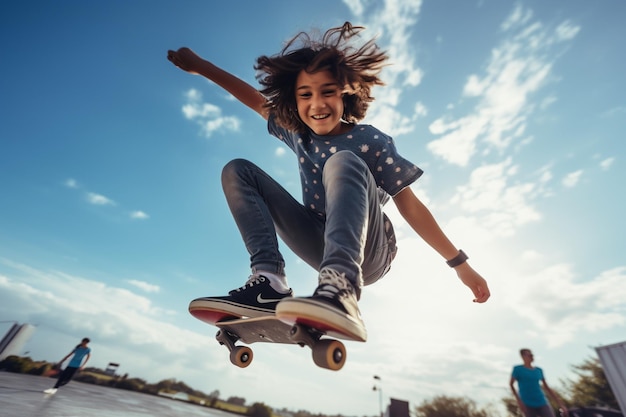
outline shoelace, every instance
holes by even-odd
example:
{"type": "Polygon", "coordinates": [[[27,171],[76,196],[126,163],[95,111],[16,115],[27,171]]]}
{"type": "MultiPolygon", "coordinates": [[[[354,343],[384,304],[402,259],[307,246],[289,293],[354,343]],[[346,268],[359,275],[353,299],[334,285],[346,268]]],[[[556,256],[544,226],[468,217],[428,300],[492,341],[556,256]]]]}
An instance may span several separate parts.
{"type": "Polygon", "coordinates": [[[329,298],[333,298],[341,291],[336,287],[335,286],[328,284],[324,284],[326,285],[320,286],[316,289],[315,294],[317,296],[323,296],[329,298]]]}
{"type": "Polygon", "coordinates": [[[262,276],[256,275],[250,275],[244,286],[243,286],[232,291],[230,292],[240,292],[247,289],[259,284],[265,281],[266,278],[262,276]]]}
{"type": "Polygon", "coordinates": [[[328,269],[324,268],[320,273],[319,285],[314,294],[332,298],[334,298],[338,293],[350,291],[350,286],[345,277],[345,274],[338,272],[332,269],[328,269]]]}
{"type": "Polygon", "coordinates": [[[360,312],[356,303],[356,298],[354,288],[345,277],[345,275],[334,270],[324,268],[320,273],[319,285],[315,292],[314,296],[320,296],[339,301],[345,297],[349,300],[340,301],[341,306],[342,309],[351,316],[361,320],[360,312]],[[343,301],[349,301],[346,305],[343,301]]]}

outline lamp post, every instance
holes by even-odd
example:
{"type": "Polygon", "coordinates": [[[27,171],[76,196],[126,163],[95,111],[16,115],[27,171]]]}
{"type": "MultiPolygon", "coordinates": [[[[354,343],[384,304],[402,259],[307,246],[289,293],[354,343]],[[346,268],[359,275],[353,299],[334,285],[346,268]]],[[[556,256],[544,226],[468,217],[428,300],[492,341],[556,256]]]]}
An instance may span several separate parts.
{"type": "Polygon", "coordinates": [[[379,417],[383,417],[383,398],[382,381],[380,377],[381,376],[375,375],[373,377],[376,382],[375,383],[373,387],[373,391],[378,391],[379,393],[379,417]]]}

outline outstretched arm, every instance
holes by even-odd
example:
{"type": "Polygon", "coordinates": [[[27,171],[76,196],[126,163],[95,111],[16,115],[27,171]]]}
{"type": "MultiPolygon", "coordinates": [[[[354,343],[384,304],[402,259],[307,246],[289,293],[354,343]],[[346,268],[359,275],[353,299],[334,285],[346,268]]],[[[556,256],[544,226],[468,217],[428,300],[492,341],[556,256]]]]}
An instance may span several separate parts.
{"type": "Polygon", "coordinates": [[[563,417],[567,417],[569,415],[566,407],[561,399],[548,385],[545,379],[543,379],[542,382],[544,392],[546,392],[552,399],[555,403],[559,405],[560,410],[563,417]]]}
{"type": "Polygon", "coordinates": [[[75,349],[73,350],[61,360],[58,364],[59,366],[72,355],[75,351],[75,349]]]}
{"type": "Polygon", "coordinates": [[[175,51],[169,49],[167,57],[172,63],[183,70],[193,74],[201,75],[215,83],[227,91],[244,104],[259,114],[266,120],[268,117],[268,110],[264,106],[266,99],[261,95],[259,91],[244,81],[225,71],[210,62],[205,60],[190,49],[185,46],[175,51]]]}
{"type": "MultiPolygon", "coordinates": [[[[454,258],[459,252],[443,232],[430,212],[427,208],[414,194],[410,187],[407,187],[396,195],[393,199],[400,213],[403,217],[421,238],[443,257],[447,260],[454,258]]],[[[470,288],[474,295],[474,302],[482,303],[488,300],[490,294],[487,282],[475,271],[471,267],[467,261],[454,268],[458,276],[464,284],[470,288]]]]}

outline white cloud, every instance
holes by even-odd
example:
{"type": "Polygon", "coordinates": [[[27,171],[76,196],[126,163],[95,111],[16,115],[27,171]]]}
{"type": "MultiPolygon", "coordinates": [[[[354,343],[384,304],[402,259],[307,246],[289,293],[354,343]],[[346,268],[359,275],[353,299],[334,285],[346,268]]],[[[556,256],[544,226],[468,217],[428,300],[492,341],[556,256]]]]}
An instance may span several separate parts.
{"type": "Polygon", "coordinates": [[[107,197],[103,195],[90,192],[86,195],[87,200],[90,204],[97,205],[110,205],[114,206],[116,205],[115,201],[114,201],[107,197]]]}
{"type": "Polygon", "coordinates": [[[533,272],[525,273],[521,281],[511,282],[509,289],[504,296],[510,300],[511,305],[519,314],[532,322],[530,328],[546,337],[549,346],[562,346],[573,340],[579,332],[598,332],[604,329],[624,325],[626,321],[623,309],[623,301],[626,297],[626,286],[622,285],[626,277],[626,267],[621,267],[601,272],[598,276],[582,281],[575,274],[572,266],[565,264],[558,264],[533,272]]]}
{"type": "Polygon", "coordinates": [[[238,118],[233,116],[227,117],[219,117],[209,120],[204,120],[201,125],[206,136],[209,137],[216,131],[238,131],[240,127],[240,122],[238,118]]]}
{"type": "Polygon", "coordinates": [[[562,183],[566,188],[572,188],[576,186],[579,182],[582,176],[583,172],[583,170],[577,170],[577,171],[569,173],[563,178],[562,183]]]}
{"type": "Polygon", "coordinates": [[[623,308],[626,286],[620,285],[626,277],[625,267],[605,271],[594,277],[577,277],[570,266],[559,264],[547,264],[545,255],[535,251],[518,254],[507,253],[501,245],[502,239],[493,239],[494,231],[483,225],[483,233],[492,234],[492,239],[476,239],[473,232],[457,239],[470,256],[470,262],[488,281],[493,296],[487,303],[479,305],[471,303],[472,293],[458,281],[439,256],[410,232],[403,233],[404,225],[398,222],[395,227],[406,237],[398,240],[399,252],[389,275],[371,287],[366,287],[360,305],[370,336],[363,360],[373,371],[393,376],[394,382],[388,388],[397,394],[409,398],[425,398],[442,393],[465,392],[477,401],[493,401],[493,390],[478,387],[503,387],[510,369],[507,359],[517,347],[530,344],[555,349],[570,349],[572,340],[594,340],[595,334],[607,329],[618,330],[626,324],[626,313],[623,308]],[[412,329],[402,332],[402,341],[398,344],[398,329],[412,329]]]}
{"type": "Polygon", "coordinates": [[[376,36],[378,45],[391,57],[389,66],[385,67],[380,77],[385,81],[384,94],[373,93],[376,98],[368,111],[367,121],[391,136],[395,136],[413,131],[415,120],[424,108],[416,107],[416,114],[411,117],[407,117],[401,114],[396,108],[403,94],[407,92],[407,87],[414,87],[420,84],[423,77],[423,72],[416,62],[415,51],[415,43],[411,38],[411,32],[414,28],[422,6],[422,0],[398,1],[387,0],[383,2],[347,0],[343,3],[360,19],[364,20],[357,23],[364,26],[368,29],[363,33],[363,37],[368,39],[376,36]]]}
{"type": "Polygon", "coordinates": [[[64,183],[64,185],[68,188],[70,188],[75,189],[79,187],[78,184],[78,183],[75,179],[71,178],[68,178],[64,183]]]}
{"type": "Polygon", "coordinates": [[[368,123],[370,123],[380,130],[393,137],[403,134],[409,133],[414,130],[414,123],[416,116],[408,117],[390,106],[382,105],[372,109],[372,110],[368,116],[368,123]]]}
{"type": "Polygon", "coordinates": [[[160,291],[160,287],[157,285],[151,284],[144,281],[133,280],[129,280],[128,283],[146,292],[151,293],[156,293],[160,291]]]}
{"type": "Polygon", "coordinates": [[[363,13],[365,8],[364,1],[360,0],[343,0],[343,2],[350,10],[352,14],[360,18],[363,13]]]}
{"type": "Polygon", "coordinates": [[[626,112],[626,106],[617,106],[606,111],[600,116],[602,117],[609,118],[611,117],[618,116],[622,117],[626,112]]]}
{"type": "Polygon", "coordinates": [[[486,165],[477,168],[472,171],[468,184],[457,188],[457,194],[451,199],[451,204],[457,206],[467,213],[477,217],[477,221],[484,228],[490,230],[492,234],[502,236],[511,236],[522,225],[540,220],[542,216],[530,202],[543,193],[543,189],[540,182],[536,184],[530,182],[510,184],[518,169],[509,158],[501,163],[486,165]]]}
{"type": "Polygon", "coordinates": [[[382,9],[375,12],[365,25],[375,30],[381,30],[383,35],[380,39],[392,60],[393,65],[385,68],[385,80],[389,85],[398,86],[416,86],[420,84],[423,77],[423,71],[417,66],[415,57],[411,52],[415,50],[415,46],[411,41],[411,31],[416,23],[422,4],[422,0],[404,1],[397,1],[385,0],[382,9]]]}
{"type": "MultiPolygon", "coordinates": [[[[89,335],[98,353],[94,358],[94,366],[105,366],[110,358],[122,358],[125,371],[137,376],[142,375],[155,381],[186,373],[190,368],[198,367],[196,355],[211,357],[211,353],[205,349],[206,337],[180,327],[175,321],[180,312],[157,306],[150,299],[123,288],[116,287],[93,279],[59,271],[42,270],[0,258],[0,265],[11,272],[0,276],[0,315],[9,316],[20,322],[35,323],[43,331],[62,328],[64,334],[89,335]],[[168,362],[168,366],[161,370],[153,364],[168,362]]],[[[128,281],[133,285],[149,292],[155,293],[159,287],[137,281],[128,281]]],[[[48,350],[54,343],[46,341],[46,354],[52,356],[60,355],[68,347],[63,345],[58,352],[48,350]]],[[[204,372],[210,371],[210,365],[203,364],[204,372]]],[[[217,356],[208,360],[209,363],[217,360],[217,356]]]]}
{"type": "Polygon", "coordinates": [[[542,100],[540,106],[538,107],[542,110],[543,110],[547,109],[550,105],[554,103],[558,100],[556,97],[552,96],[548,96],[542,100]]]}
{"type": "Polygon", "coordinates": [[[217,117],[221,114],[221,110],[216,106],[212,104],[208,103],[200,103],[192,102],[194,103],[189,103],[183,106],[182,111],[186,118],[192,120],[198,118],[213,118],[217,117]]]}
{"type": "Polygon", "coordinates": [[[150,216],[146,213],[142,211],[138,210],[130,213],[130,217],[133,219],[144,220],[149,218],[150,216]]]}
{"type": "MultiPolygon", "coordinates": [[[[101,194],[96,193],[92,192],[85,192],[85,198],[88,203],[93,205],[100,206],[118,206],[118,203],[110,198],[101,194]]],[[[135,210],[127,213],[128,217],[132,219],[139,220],[147,220],[150,216],[143,211],[139,210],[135,210]]],[[[78,181],[72,178],[68,178],[64,183],[65,186],[72,189],[77,189],[82,188],[78,183],[78,181]]]]}
{"type": "Polygon", "coordinates": [[[615,161],[615,158],[611,157],[609,158],[607,158],[601,161],[600,164],[601,169],[605,170],[605,171],[609,170],[615,161]]]}
{"type": "Polygon", "coordinates": [[[199,124],[204,134],[207,138],[212,136],[216,131],[230,131],[234,132],[239,131],[241,123],[237,117],[233,116],[226,116],[222,115],[222,109],[213,104],[202,102],[203,98],[201,93],[197,90],[191,89],[184,94],[188,101],[182,108],[182,112],[187,119],[194,121],[199,124]]]}
{"type": "MultiPolygon", "coordinates": [[[[576,34],[575,27],[562,25],[553,30],[544,27],[538,23],[529,23],[533,13],[518,6],[503,25],[509,36],[494,49],[483,76],[473,74],[469,76],[463,90],[463,96],[479,100],[472,113],[455,119],[449,115],[443,116],[434,121],[429,128],[431,133],[443,136],[429,143],[427,148],[436,155],[453,164],[466,166],[478,149],[478,144],[486,146],[485,151],[495,149],[501,152],[514,141],[520,141],[523,137],[529,115],[534,111],[536,106],[529,100],[530,95],[538,91],[548,80],[555,54],[553,46],[559,42],[568,40],[576,34]]],[[[543,101],[545,106],[557,99],[551,96],[543,101]]]]}
{"type": "Polygon", "coordinates": [[[577,35],[581,28],[579,26],[573,25],[570,21],[565,21],[558,26],[556,30],[556,34],[559,40],[571,40],[577,35]]]}
{"type": "Polygon", "coordinates": [[[510,30],[514,28],[527,23],[531,19],[533,14],[532,10],[528,9],[524,9],[519,3],[508,17],[501,25],[501,30],[506,31],[510,30]]]}
{"type": "Polygon", "coordinates": [[[442,138],[429,142],[427,148],[436,155],[442,156],[447,162],[465,167],[476,150],[476,143],[478,136],[484,132],[487,120],[476,116],[470,116],[447,122],[444,118],[440,118],[431,123],[429,129],[432,134],[445,134],[442,138]]]}
{"type": "Polygon", "coordinates": [[[427,115],[428,114],[428,110],[426,106],[421,102],[417,102],[415,105],[414,110],[415,116],[419,117],[423,117],[427,115]]]}

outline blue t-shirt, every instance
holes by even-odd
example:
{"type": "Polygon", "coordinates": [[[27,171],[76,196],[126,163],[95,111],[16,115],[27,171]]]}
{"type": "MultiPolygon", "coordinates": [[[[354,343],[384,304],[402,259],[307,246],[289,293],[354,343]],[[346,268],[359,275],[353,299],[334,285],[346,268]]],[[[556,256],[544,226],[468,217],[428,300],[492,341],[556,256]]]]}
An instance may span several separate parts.
{"type": "Polygon", "coordinates": [[[338,151],[347,150],[357,155],[366,163],[378,186],[382,204],[390,196],[394,196],[421,176],[423,171],[415,165],[402,157],[398,154],[392,138],[370,125],[356,125],[348,132],[343,134],[322,136],[311,132],[302,134],[284,129],[275,122],[275,117],[271,114],[268,120],[269,133],[281,140],[295,153],[298,159],[304,205],[309,208],[321,214],[325,213],[325,194],[322,182],[322,172],[327,159],[338,151]]]}
{"type": "Polygon", "coordinates": [[[540,382],[544,379],[544,376],[541,368],[537,367],[531,369],[521,365],[513,367],[512,376],[518,382],[519,394],[522,401],[526,406],[533,407],[540,407],[548,404],[545,396],[540,386],[540,382]]]}
{"type": "Polygon", "coordinates": [[[91,349],[87,347],[83,347],[79,345],[73,351],[74,355],[71,359],[68,365],[68,367],[78,368],[81,366],[83,358],[88,354],[90,353],[91,349]]]}

